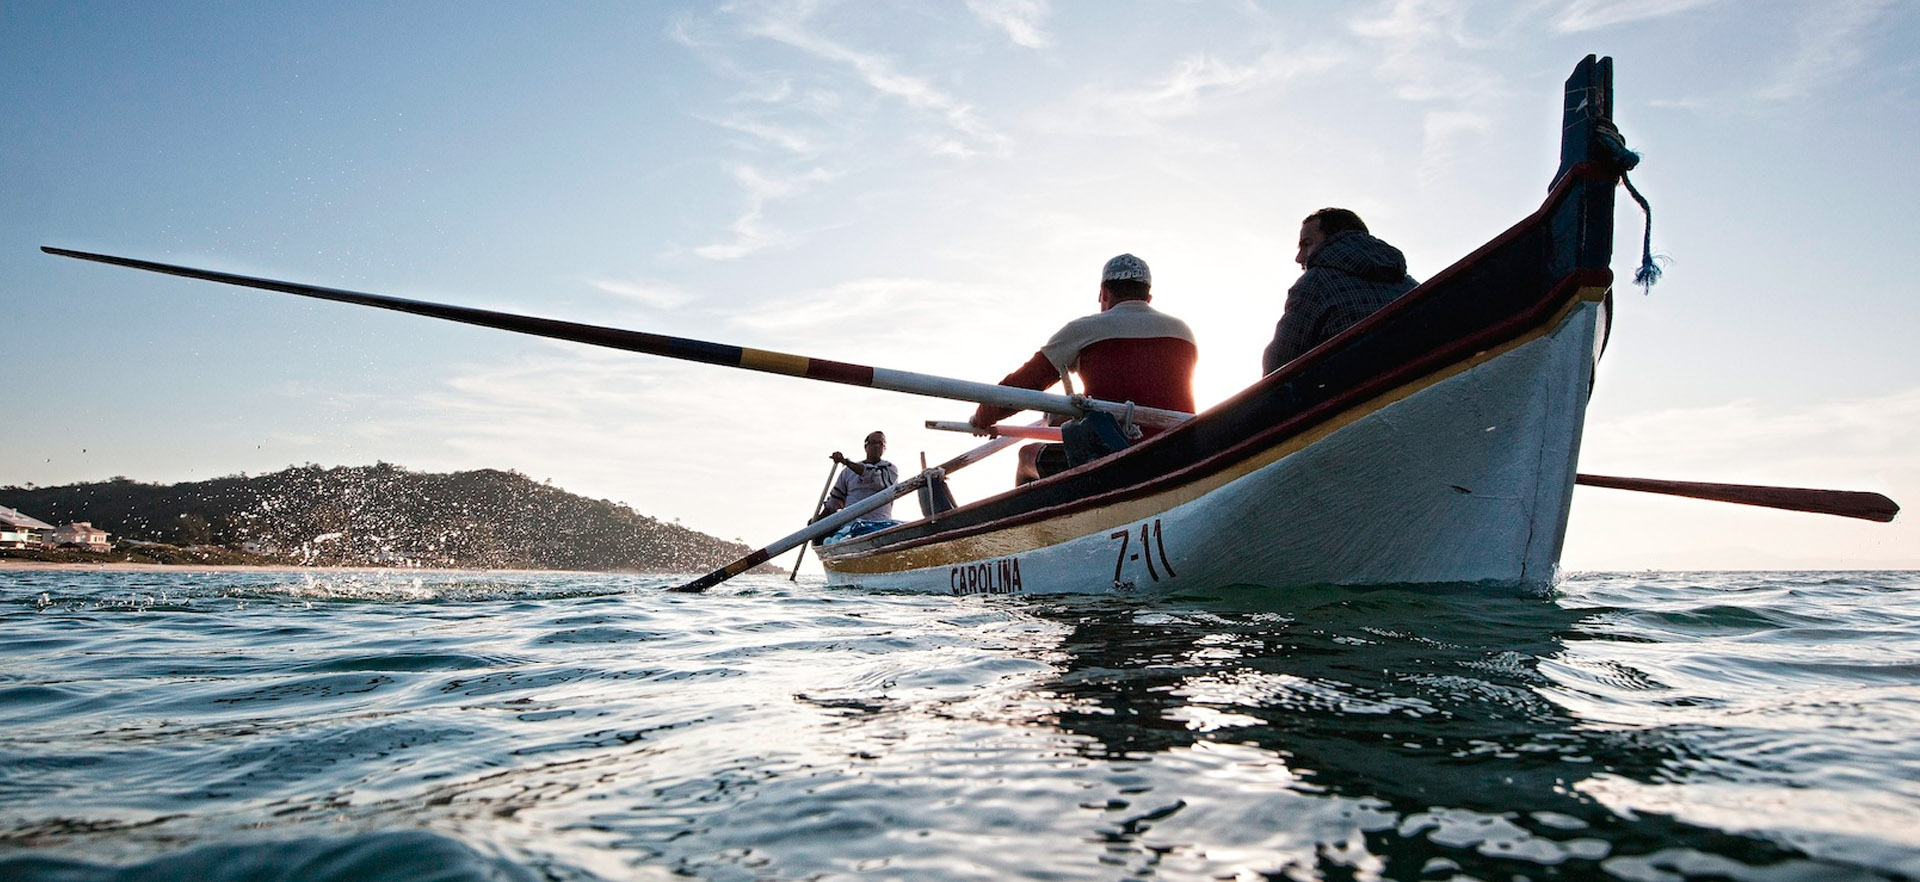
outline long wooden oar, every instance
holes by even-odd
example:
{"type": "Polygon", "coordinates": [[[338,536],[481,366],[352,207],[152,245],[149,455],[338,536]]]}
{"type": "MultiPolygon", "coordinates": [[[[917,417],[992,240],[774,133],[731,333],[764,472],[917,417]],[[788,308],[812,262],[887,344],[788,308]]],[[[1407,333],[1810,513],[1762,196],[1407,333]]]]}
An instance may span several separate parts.
{"type": "MultiPolygon", "coordinates": [[[[810,514],[810,518],[819,515],[825,500],[832,487],[839,468],[838,461],[830,463],[829,474],[823,487],[818,501],[810,514]]],[[[808,545],[808,543],[802,543],[789,577],[789,581],[796,581],[798,571],[804,559],[808,545]]]]}
{"type": "MultiPolygon", "coordinates": [[[[42,246],[47,254],[214,282],[397,311],[521,333],[689,361],[1010,408],[1073,416],[1096,410],[1125,416],[1130,405],[991,384],[873,367],[717,343],[379,295],[241,275],[116,256],[42,246]]],[[[1188,418],[1188,414],[1153,408],[1131,407],[1135,423],[1168,427],[1188,418]]]]}
{"type": "Polygon", "coordinates": [[[1862,519],[1884,523],[1892,521],[1901,508],[1889,497],[1872,492],[1693,482],[1578,474],[1577,483],[1590,486],[1670,495],[1862,519]]]}
{"type": "Polygon", "coordinates": [[[691,582],[668,590],[676,592],[698,593],[772,559],[795,545],[808,542],[817,537],[829,535],[863,515],[917,489],[935,477],[950,473],[982,459],[1019,441],[1016,437],[1000,437],[959,455],[937,466],[894,484],[885,490],[851,505],[691,582]]]}
{"type": "MultiPolygon", "coordinates": [[[[1890,497],[1871,492],[1693,482],[1578,474],[1575,482],[1581,485],[1669,495],[1811,513],[1832,515],[1884,522],[1891,522],[1901,509],[1890,497]]],[[[1061,436],[1059,427],[1039,426],[996,425],[991,428],[994,435],[1058,442],[1061,436]]],[[[935,430],[980,433],[978,429],[965,422],[928,420],[925,427],[935,430]]]]}

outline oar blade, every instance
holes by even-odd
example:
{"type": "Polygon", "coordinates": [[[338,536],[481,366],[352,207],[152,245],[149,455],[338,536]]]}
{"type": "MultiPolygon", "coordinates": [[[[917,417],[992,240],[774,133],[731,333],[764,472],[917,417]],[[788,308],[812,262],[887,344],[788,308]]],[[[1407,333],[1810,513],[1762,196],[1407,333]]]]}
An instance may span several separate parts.
{"type": "Polygon", "coordinates": [[[1576,482],[1582,485],[1685,497],[1860,519],[1883,523],[1893,521],[1900,509],[1899,505],[1885,495],[1873,492],[1676,481],[1579,474],[1576,482]]]}
{"type": "MultiPolygon", "coordinates": [[[[773,555],[763,548],[706,575],[687,583],[669,588],[669,592],[682,593],[701,593],[712,587],[743,573],[772,559],[773,555]]],[[[778,553],[783,553],[786,548],[782,548],[778,553]]]]}

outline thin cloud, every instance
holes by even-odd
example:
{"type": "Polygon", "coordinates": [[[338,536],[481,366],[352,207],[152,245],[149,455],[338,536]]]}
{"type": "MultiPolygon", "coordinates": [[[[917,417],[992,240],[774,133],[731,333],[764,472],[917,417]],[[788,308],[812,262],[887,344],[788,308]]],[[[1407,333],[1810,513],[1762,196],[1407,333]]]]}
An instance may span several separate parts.
{"type": "Polygon", "coordinates": [[[1555,31],[1565,34],[1588,32],[1626,23],[1666,17],[1722,2],[1720,0],[1574,0],[1564,5],[1559,15],[1550,24],[1555,31]]]}
{"type": "Polygon", "coordinates": [[[1005,32],[1013,43],[1026,48],[1041,49],[1050,47],[1054,42],[1043,26],[1050,10],[1046,0],[968,0],[967,8],[985,22],[1005,32]]]}
{"type": "MultiPolygon", "coordinates": [[[[762,167],[739,165],[732,172],[745,192],[745,206],[714,240],[690,249],[694,255],[709,260],[730,261],[795,243],[799,237],[781,229],[772,219],[773,202],[799,196],[807,185],[833,177],[817,169],[780,174],[763,170],[772,147],[789,159],[804,161],[843,153],[874,130],[866,118],[870,107],[897,102],[932,117],[932,123],[896,139],[922,155],[961,158],[1005,154],[1010,140],[984,123],[970,105],[936,87],[931,81],[902,71],[894,61],[823,35],[813,19],[817,4],[806,2],[729,3],[707,16],[681,15],[668,26],[667,37],[695,51],[717,74],[742,86],[717,112],[695,115],[704,121],[745,136],[735,147],[741,155],[756,154],[762,167]],[[768,71],[767,39],[799,51],[812,59],[768,71]],[[864,90],[878,93],[884,100],[871,101],[864,90]]],[[[1019,14],[1036,23],[1043,8],[1023,10],[1016,5],[1003,10],[1012,22],[1019,14]]]]}
{"type": "Polygon", "coordinates": [[[1237,66],[1205,54],[1182,59],[1152,90],[1140,96],[1142,103],[1158,105],[1183,105],[1189,103],[1201,94],[1211,91],[1229,92],[1242,90],[1261,77],[1263,65],[1257,64],[1237,66]]]}
{"type": "Polygon", "coordinates": [[[732,169],[732,175],[747,193],[748,208],[728,227],[732,235],[729,240],[707,244],[693,249],[696,256],[711,260],[732,260],[790,242],[791,236],[767,224],[764,219],[767,205],[770,201],[795,195],[811,185],[831,180],[838,175],[817,167],[799,176],[784,179],[769,176],[750,166],[740,164],[732,169]]]}
{"type": "Polygon", "coordinates": [[[718,261],[736,260],[777,245],[790,241],[790,237],[762,223],[762,205],[756,204],[734,221],[728,228],[733,237],[727,241],[711,243],[694,248],[694,253],[701,258],[718,261]]]}
{"type": "Polygon", "coordinates": [[[586,283],[596,289],[657,309],[674,309],[693,300],[690,294],[669,283],[652,280],[620,280],[597,278],[587,278],[586,283]]]}
{"type": "Polygon", "coordinates": [[[952,137],[924,136],[914,139],[926,153],[936,156],[947,156],[963,159],[978,155],[978,152],[963,141],[952,137]]]}
{"type": "Polygon", "coordinates": [[[1372,40],[1380,49],[1375,74],[1380,80],[1394,84],[1399,98],[1411,101],[1448,101],[1467,105],[1494,101],[1507,92],[1505,80],[1487,66],[1450,59],[1449,55],[1463,49],[1475,49],[1482,43],[1467,31],[1464,6],[1456,0],[1395,0],[1374,16],[1354,20],[1350,26],[1354,34],[1372,40]]]}
{"type": "Polygon", "coordinates": [[[1404,43],[1433,41],[1441,37],[1457,44],[1464,42],[1465,6],[1458,0],[1394,0],[1382,6],[1377,14],[1352,22],[1353,31],[1362,36],[1404,43]]]}
{"type": "Polygon", "coordinates": [[[1462,145],[1475,138],[1489,135],[1494,129],[1493,122],[1486,114],[1465,110],[1429,111],[1423,122],[1423,147],[1418,173],[1422,181],[1430,183],[1442,175],[1452,164],[1462,145]]]}
{"type": "Polygon", "coordinates": [[[689,48],[698,49],[712,44],[700,31],[700,21],[692,14],[683,12],[674,16],[669,20],[665,30],[666,36],[673,41],[689,48]]]}
{"type": "Polygon", "coordinates": [[[813,141],[805,135],[782,127],[741,116],[724,118],[703,118],[710,123],[767,142],[796,155],[810,157],[818,154],[819,150],[813,141]]]}
{"type": "MultiPolygon", "coordinates": [[[[955,322],[966,322],[965,317],[977,312],[977,304],[993,301],[1001,292],[969,284],[908,277],[873,277],[850,280],[830,287],[799,292],[761,308],[729,316],[730,323],[767,335],[785,337],[807,337],[827,331],[858,336],[863,326],[847,319],[864,315],[885,315],[887,322],[874,324],[874,337],[897,337],[901,327],[913,326],[951,328],[955,322]]],[[[990,324],[998,319],[986,318],[982,322],[990,324]]]]}
{"type": "Polygon", "coordinates": [[[979,119],[970,105],[942,91],[925,80],[899,71],[889,58],[844,45],[813,32],[804,25],[812,7],[808,6],[786,7],[785,14],[768,15],[749,27],[749,33],[779,42],[818,58],[848,67],[871,89],[903,101],[912,107],[938,115],[946,125],[978,146],[967,148],[968,155],[979,152],[1003,153],[1008,142],[1007,137],[991,129],[979,119]]]}
{"type": "Polygon", "coordinates": [[[1478,47],[1482,43],[1467,30],[1465,6],[1456,0],[1394,0],[1372,16],[1352,21],[1350,26],[1354,34],[1372,40],[1379,48],[1375,77],[1394,86],[1396,96],[1402,100],[1436,106],[1426,113],[1422,150],[1418,165],[1420,180],[1430,183],[1443,177],[1456,156],[1493,130],[1493,123],[1481,108],[1500,106],[1508,90],[1505,80],[1490,67],[1449,57],[1478,47]]]}
{"type": "Polygon", "coordinates": [[[732,236],[724,241],[713,242],[693,248],[694,253],[701,258],[718,261],[735,260],[788,241],[787,235],[767,225],[763,220],[767,196],[749,191],[747,209],[727,227],[732,236]]]}
{"type": "Polygon", "coordinates": [[[1242,64],[1206,52],[1176,60],[1172,66],[1139,87],[1107,90],[1084,89],[1071,103],[1086,110],[1090,118],[1077,121],[1075,128],[1084,131],[1116,131],[1133,134],[1151,125],[1151,121],[1188,116],[1216,109],[1232,98],[1275,87],[1333,69],[1345,59],[1332,50],[1273,50],[1242,64]]]}
{"type": "Polygon", "coordinates": [[[1854,2],[1816,4],[1802,16],[1797,29],[1797,45],[1793,56],[1780,69],[1781,73],[1773,83],[1755,93],[1754,97],[1763,102],[1782,102],[1804,98],[1848,77],[1867,58],[1867,46],[1875,24],[1898,0],[1854,0],[1854,2]]]}

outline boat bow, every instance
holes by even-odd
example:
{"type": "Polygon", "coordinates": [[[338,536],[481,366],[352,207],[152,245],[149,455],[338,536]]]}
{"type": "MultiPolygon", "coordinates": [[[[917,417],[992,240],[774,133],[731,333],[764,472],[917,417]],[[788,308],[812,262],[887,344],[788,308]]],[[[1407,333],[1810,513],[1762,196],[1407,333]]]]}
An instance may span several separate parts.
{"type": "Polygon", "coordinates": [[[1370,317],[1191,420],[1111,457],[924,519],[825,547],[820,557],[833,583],[958,594],[1212,588],[1227,585],[1482,583],[1539,587],[1556,579],[1588,394],[1610,325],[1613,193],[1630,159],[1611,121],[1611,61],[1589,56],[1567,83],[1561,162],[1546,200],[1534,213],[1370,317]]]}

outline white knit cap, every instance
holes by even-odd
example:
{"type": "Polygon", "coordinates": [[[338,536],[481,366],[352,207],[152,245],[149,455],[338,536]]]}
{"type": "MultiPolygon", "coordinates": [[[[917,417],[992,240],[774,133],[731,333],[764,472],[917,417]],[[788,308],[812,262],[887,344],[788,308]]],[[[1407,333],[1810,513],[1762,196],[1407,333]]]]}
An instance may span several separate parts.
{"type": "Polygon", "coordinates": [[[1151,274],[1145,262],[1131,253],[1119,255],[1109,260],[1104,266],[1101,278],[1102,282],[1113,281],[1137,281],[1151,285],[1151,274]]]}

